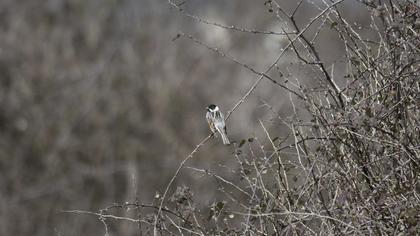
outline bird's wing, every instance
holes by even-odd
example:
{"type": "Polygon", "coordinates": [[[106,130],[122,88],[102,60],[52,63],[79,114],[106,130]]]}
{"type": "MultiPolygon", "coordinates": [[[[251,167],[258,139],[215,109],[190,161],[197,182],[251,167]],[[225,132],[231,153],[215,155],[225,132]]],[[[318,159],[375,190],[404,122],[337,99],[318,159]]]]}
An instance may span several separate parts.
{"type": "Polygon", "coordinates": [[[216,131],[215,127],[214,126],[214,122],[212,122],[213,118],[212,119],[211,113],[207,112],[206,117],[206,119],[212,132],[215,133],[216,131]]]}
{"type": "Polygon", "coordinates": [[[223,127],[222,129],[227,135],[227,129],[225,124],[225,120],[224,116],[222,112],[219,112],[220,121],[221,121],[223,127]]]}
{"type": "Polygon", "coordinates": [[[220,110],[219,114],[220,112],[220,117],[224,122],[224,116],[222,112],[220,110]]]}

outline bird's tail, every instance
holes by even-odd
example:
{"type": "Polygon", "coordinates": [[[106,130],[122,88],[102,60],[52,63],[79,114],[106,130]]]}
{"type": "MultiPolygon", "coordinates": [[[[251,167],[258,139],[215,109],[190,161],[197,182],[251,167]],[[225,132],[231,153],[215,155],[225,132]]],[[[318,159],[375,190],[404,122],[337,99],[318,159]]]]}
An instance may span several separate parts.
{"type": "Polygon", "coordinates": [[[230,143],[230,142],[228,138],[226,132],[221,132],[221,134],[222,140],[224,145],[229,145],[230,143]]]}

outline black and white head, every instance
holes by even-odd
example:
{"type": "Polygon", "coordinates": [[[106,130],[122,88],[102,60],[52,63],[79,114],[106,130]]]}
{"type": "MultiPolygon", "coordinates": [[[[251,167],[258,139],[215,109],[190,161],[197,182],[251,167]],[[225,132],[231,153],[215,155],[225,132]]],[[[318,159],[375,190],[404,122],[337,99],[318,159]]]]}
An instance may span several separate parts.
{"type": "Polygon", "coordinates": [[[209,112],[213,113],[217,111],[219,111],[219,107],[213,104],[210,104],[210,105],[206,107],[206,110],[209,112]]]}

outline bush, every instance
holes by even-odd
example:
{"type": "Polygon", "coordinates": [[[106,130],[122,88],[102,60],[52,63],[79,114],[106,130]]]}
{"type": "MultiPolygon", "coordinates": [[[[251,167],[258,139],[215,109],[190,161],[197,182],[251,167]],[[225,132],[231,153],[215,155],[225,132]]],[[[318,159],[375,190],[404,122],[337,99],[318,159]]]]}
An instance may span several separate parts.
{"type": "Polygon", "coordinates": [[[414,3],[401,1],[358,1],[368,13],[369,23],[364,26],[353,24],[344,15],[343,1],[319,4],[319,13],[301,26],[297,23],[296,13],[303,5],[301,0],[292,12],[284,9],[275,1],[266,1],[264,5],[270,14],[289,25],[283,32],[264,32],[217,24],[185,12],[183,6],[170,2],[184,16],[193,20],[216,27],[253,34],[281,35],[287,39],[287,43],[281,50],[278,57],[264,73],[249,65],[241,62],[220,49],[213,47],[191,35],[181,32],[177,37],[186,38],[206,48],[256,74],[260,77],[228,114],[228,118],[236,109],[251,96],[261,80],[267,80],[275,87],[283,87],[282,93],[289,92],[293,112],[289,115],[277,114],[268,101],[263,104],[272,114],[272,119],[267,122],[260,120],[260,126],[267,138],[249,138],[235,143],[233,155],[237,166],[231,169],[231,175],[224,177],[211,170],[192,167],[186,168],[215,180],[215,187],[223,194],[220,201],[203,204],[195,198],[189,187],[178,187],[172,197],[167,198],[174,180],[186,163],[210,138],[204,139],[181,164],[163,194],[157,196],[156,213],[153,220],[147,220],[148,216],[138,215],[135,221],[144,226],[145,232],[154,232],[160,234],[239,235],[326,234],[415,234],[420,232],[419,171],[420,158],[419,153],[419,102],[420,86],[419,82],[420,10],[414,3]],[[340,62],[328,63],[322,57],[317,38],[326,30],[340,38],[345,54],[340,62]],[[292,50],[298,59],[292,63],[313,72],[310,84],[287,72],[291,66],[282,69],[278,63],[286,50],[292,50]],[[265,125],[277,122],[287,126],[287,133],[281,137],[274,137],[275,129],[268,130],[265,125]],[[334,66],[342,66],[345,72],[342,77],[335,76],[334,66]]]}

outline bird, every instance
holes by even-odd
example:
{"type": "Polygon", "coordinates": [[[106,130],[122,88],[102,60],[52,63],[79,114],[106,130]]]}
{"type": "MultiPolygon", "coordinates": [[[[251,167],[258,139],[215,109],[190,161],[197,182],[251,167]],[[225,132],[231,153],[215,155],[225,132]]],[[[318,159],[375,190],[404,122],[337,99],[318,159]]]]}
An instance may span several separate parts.
{"type": "Polygon", "coordinates": [[[213,134],[213,135],[217,135],[217,132],[220,133],[224,145],[229,145],[230,143],[229,139],[227,135],[227,130],[225,122],[224,117],[218,106],[214,105],[215,104],[211,104],[206,107],[207,112],[206,115],[206,119],[209,125],[210,129],[213,134]]]}

